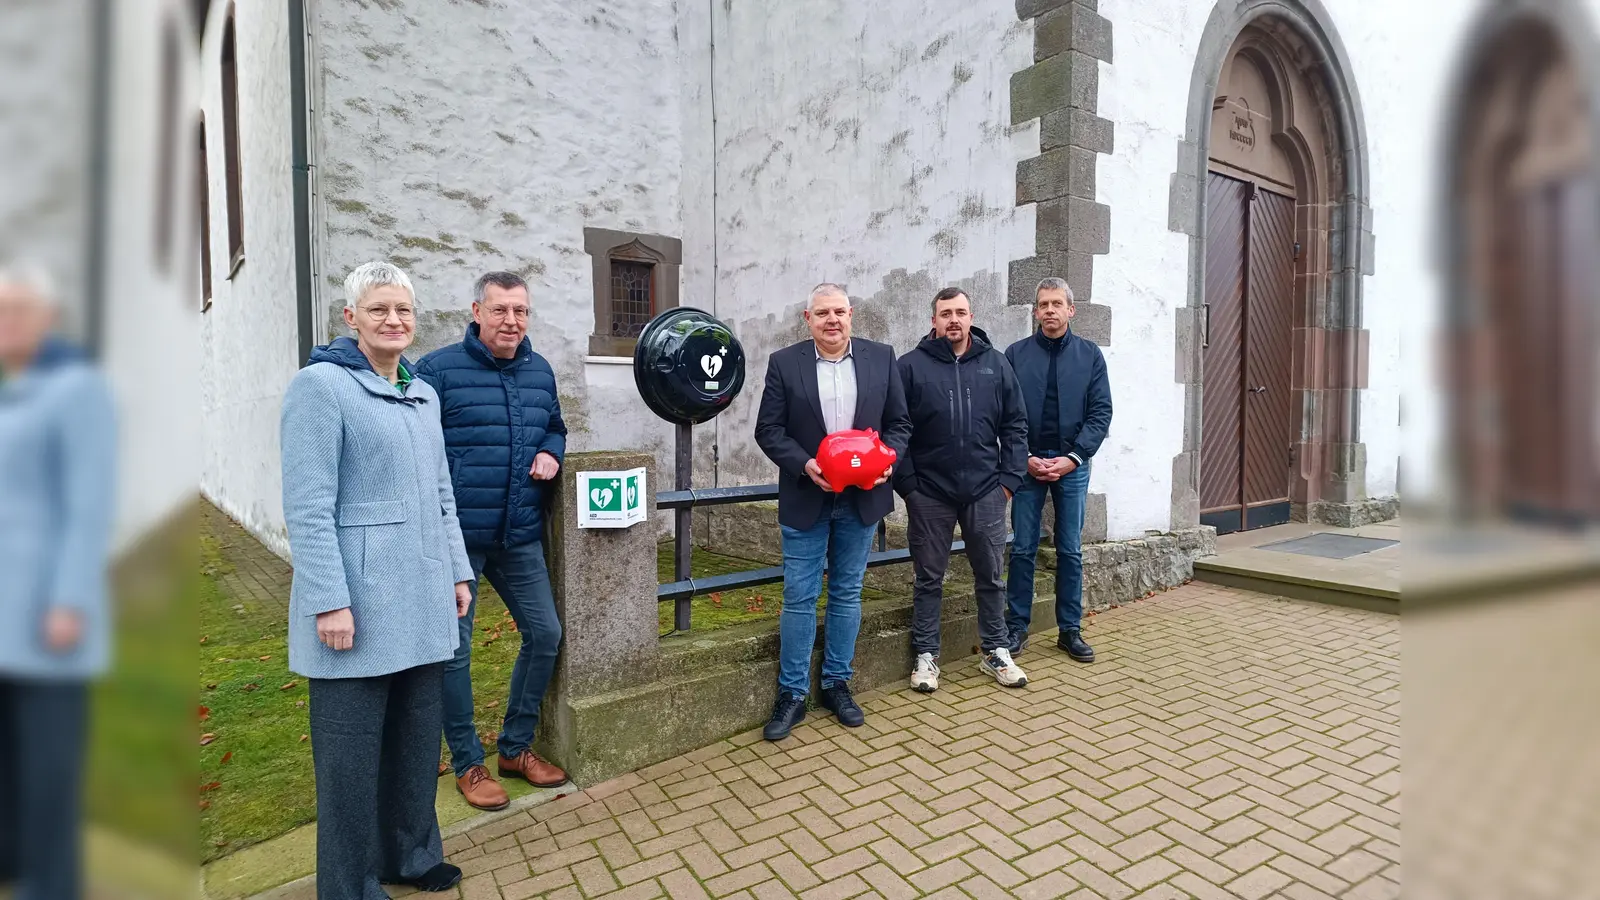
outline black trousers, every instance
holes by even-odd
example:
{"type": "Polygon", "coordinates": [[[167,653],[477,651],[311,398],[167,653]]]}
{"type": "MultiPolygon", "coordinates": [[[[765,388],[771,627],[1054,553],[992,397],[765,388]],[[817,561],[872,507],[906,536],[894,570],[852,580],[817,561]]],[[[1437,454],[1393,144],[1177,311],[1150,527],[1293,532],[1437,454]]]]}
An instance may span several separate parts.
{"type": "Polygon", "coordinates": [[[15,883],[14,900],[74,900],[81,896],[81,783],[87,728],[87,684],[82,681],[43,681],[0,678],[0,884],[15,883]]]}
{"type": "Polygon", "coordinates": [[[435,806],[442,713],[442,662],[374,678],[309,680],[310,724],[317,793],[317,895],[320,900],[388,900],[380,884],[415,879],[444,860],[435,806]]]}

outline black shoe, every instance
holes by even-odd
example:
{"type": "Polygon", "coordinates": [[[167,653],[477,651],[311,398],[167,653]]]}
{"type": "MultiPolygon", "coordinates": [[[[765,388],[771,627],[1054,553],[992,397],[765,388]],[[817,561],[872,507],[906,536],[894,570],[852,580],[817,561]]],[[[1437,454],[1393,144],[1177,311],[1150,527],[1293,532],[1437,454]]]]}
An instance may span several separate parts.
{"type": "Polygon", "coordinates": [[[764,738],[769,741],[781,741],[789,736],[793,728],[806,718],[806,701],[804,696],[786,693],[780,693],[773,710],[771,718],[764,728],[763,733],[764,738]]]}
{"type": "Polygon", "coordinates": [[[849,727],[859,727],[864,724],[865,718],[864,712],[854,700],[848,684],[842,683],[822,688],[821,705],[834,713],[842,725],[849,727]]]}
{"type": "Polygon", "coordinates": [[[1080,629],[1076,628],[1061,630],[1057,646],[1068,654],[1073,660],[1083,663],[1091,663],[1095,661],[1095,652],[1092,647],[1082,640],[1080,629]]]}
{"type": "Polygon", "coordinates": [[[1012,632],[1009,637],[1009,649],[1013,657],[1017,656],[1027,647],[1030,635],[1026,628],[1016,632],[1012,632]]]}
{"type": "Polygon", "coordinates": [[[425,892],[441,892],[456,886],[462,880],[462,872],[460,868],[446,862],[441,862],[416,879],[380,878],[380,883],[410,886],[425,892]]]}

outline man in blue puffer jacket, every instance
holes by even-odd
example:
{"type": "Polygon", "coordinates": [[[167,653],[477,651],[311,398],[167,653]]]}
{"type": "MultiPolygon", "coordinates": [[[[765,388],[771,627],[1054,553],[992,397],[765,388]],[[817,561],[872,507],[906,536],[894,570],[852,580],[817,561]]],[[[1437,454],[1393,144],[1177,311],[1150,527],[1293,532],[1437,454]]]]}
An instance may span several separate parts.
{"type": "MultiPolygon", "coordinates": [[[[475,576],[486,576],[510,610],[523,642],[514,666],[498,747],[500,776],[523,778],[536,786],[551,787],[565,783],[567,774],[530,750],[562,635],[542,547],[544,505],[549,483],[557,475],[565,450],[566,427],[562,422],[553,367],[527,341],[530,294],[523,278],[508,272],[490,272],[476,280],[472,322],[462,342],[441,348],[421,358],[416,374],[434,388],[441,399],[443,429],[461,528],[475,576]]],[[[502,809],[510,802],[506,791],[490,776],[474,721],[470,662],[477,584],[474,578],[472,607],[460,621],[461,640],[454,659],[445,665],[444,728],[458,788],[469,804],[482,809],[502,809]]]]}

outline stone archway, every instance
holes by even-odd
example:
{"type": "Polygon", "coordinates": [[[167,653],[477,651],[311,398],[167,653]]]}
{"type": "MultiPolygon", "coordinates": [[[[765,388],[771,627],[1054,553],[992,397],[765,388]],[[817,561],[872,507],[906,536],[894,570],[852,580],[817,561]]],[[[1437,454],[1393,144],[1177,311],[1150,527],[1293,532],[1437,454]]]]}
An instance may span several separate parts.
{"type": "Polygon", "coordinates": [[[1600,125],[1592,104],[1600,85],[1592,46],[1576,45],[1592,34],[1575,7],[1550,0],[1503,3],[1480,21],[1457,75],[1451,122],[1445,133],[1448,166],[1441,185],[1445,342],[1449,382],[1445,449],[1448,501],[1458,516],[1505,515],[1577,525],[1600,519],[1600,317],[1600,266],[1593,249],[1600,239],[1600,125]]]}
{"type": "MultiPolygon", "coordinates": [[[[1245,427],[1220,415],[1218,394],[1230,390],[1231,370],[1207,385],[1207,271],[1213,264],[1207,229],[1218,225],[1207,185],[1217,174],[1281,200],[1293,246],[1284,250],[1286,271],[1276,354],[1287,362],[1271,364],[1279,380],[1259,395],[1272,398],[1271,430],[1248,439],[1271,448],[1273,459],[1265,476],[1258,464],[1253,499],[1241,488],[1236,525],[1249,528],[1249,508],[1257,509],[1256,524],[1270,524],[1275,517],[1350,525],[1393,517],[1396,501],[1366,498],[1365,448],[1359,441],[1359,391],[1365,387],[1367,339],[1362,326],[1362,275],[1369,274],[1372,240],[1361,107],[1342,46],[1324,10],[1313,0],[1246,0],[1216,6],[1206,27],[1191,83],[1189,124],[1171,197],[1173,229],[1190,235],[1189,302],[1177,315],[1178,380],[1186,385],[1184,448],[1174,461],[1172,527],[1200,524],[1203,510],[1216,514],[1217,448],[1205,440],[1208,409],[1216,428],[1245,427]],[[1250,122],[1249,134],[1229,126],[1250,122]]],[[[1246,375],[1234,391],[1269,387],[1246,375]]]]}

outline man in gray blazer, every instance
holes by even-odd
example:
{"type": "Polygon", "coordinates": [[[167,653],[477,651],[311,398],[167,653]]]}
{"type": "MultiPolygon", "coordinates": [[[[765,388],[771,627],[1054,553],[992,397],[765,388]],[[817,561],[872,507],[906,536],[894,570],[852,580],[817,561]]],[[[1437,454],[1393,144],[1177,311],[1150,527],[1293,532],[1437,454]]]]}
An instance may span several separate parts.
{"type": "Polygon", "coordinates": [[[99,372],[77,348],[49,334],[55,319],[56,295],[42,272],[0,271],[0,643],[0,886],[15,880],[21,897],[75,898],[80,896],[80,782],[86,738],[88,682],[108,668],[110,633],[105,576],[115,493],[116,450],[112,393],[99,372]],[[39,736],[48,736],[50,759],[46,771],[36,765],[39,736]]]}

